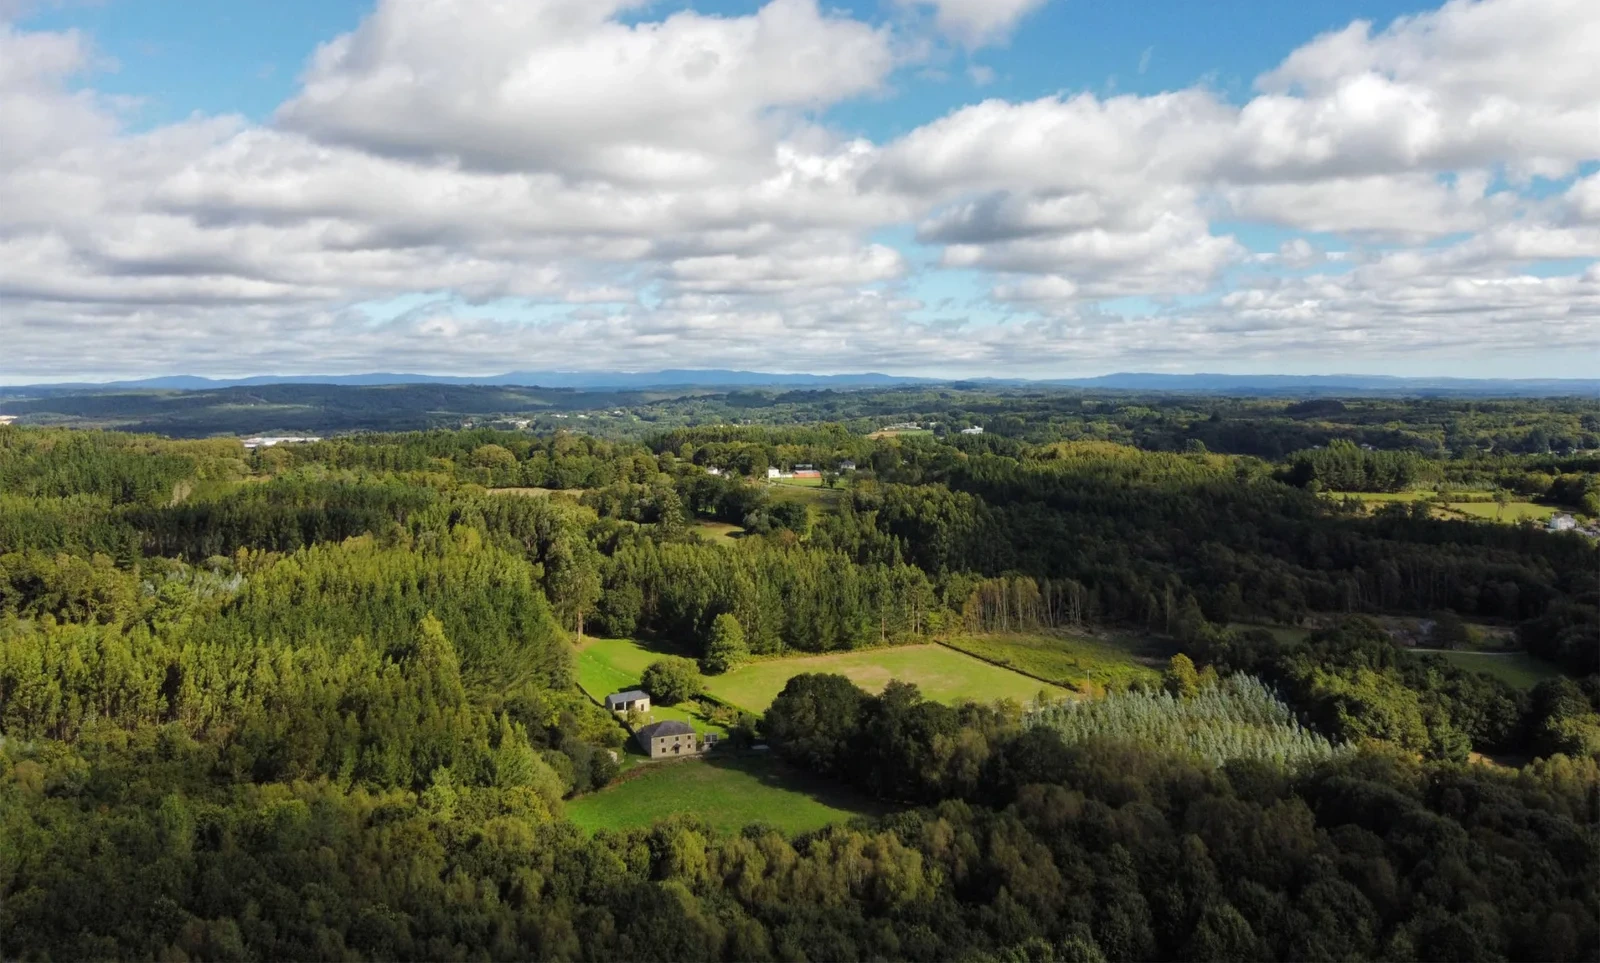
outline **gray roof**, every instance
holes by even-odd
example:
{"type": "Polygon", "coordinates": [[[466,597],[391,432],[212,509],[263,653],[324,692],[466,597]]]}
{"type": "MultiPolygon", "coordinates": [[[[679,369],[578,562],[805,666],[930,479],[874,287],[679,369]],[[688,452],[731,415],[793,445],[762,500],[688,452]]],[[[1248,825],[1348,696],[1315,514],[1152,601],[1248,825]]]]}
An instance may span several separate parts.
{"type": "Polygon", "coordinates": [[[605,697],[608,705],[612,703],[634,701],[641,699],[648,698],[648,694],[642,690],[635,689],[611,694],[605,697]]]}
{"type": "Polygon", "coordinates": [[[643,743],[660,736],[687,735],[693,735],[695,731],[692,726],[687,723],[677,720],[666,720],[641,727],[636,734],[637,738],[643,743]]]}

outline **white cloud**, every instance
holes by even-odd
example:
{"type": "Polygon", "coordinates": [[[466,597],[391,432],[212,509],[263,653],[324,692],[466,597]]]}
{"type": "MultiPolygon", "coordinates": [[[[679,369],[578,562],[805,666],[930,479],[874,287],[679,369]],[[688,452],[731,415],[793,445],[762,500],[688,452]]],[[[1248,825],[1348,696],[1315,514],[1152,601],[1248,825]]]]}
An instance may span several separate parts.
{"type": "Polygon", "coordinates": [[[1515,206],[1512,194],[1485,195],[1487,176],[1469,172],[1448,185],[1432,174],[1381,175],[1230,187],[1222,192],[1235,217],[1310,231],[1338,233],[1418,242],[1449,234],[1477,230],[1509,215],[1515,206]]]}
{"type": "Polygon", "coordinates": [[[407,158],[448,158],[472,169],[551,172],[565,177],[639,183],[701,183],[727,176],[742,165],[765,165],[774,139],[795,126],[801,113],[877,89],[894,63],[886,31],[820,12],[814,0],[774,0],[750,16],[726,18],[679,12],[658,23],[623,24],[609,18],[621,3],[592,0],[386,0],[356,31],[321,47],[306,75],[303,90],[277,112],[279,124],[322,140],[407,158]]]}
{"type": "Polygon", "coordinates": [[[1024,17],[1045,5],[1048,0],[898,0],[903,6],[931,8],[938,29],[946,35],[962,43],[973,47],[1004,40],[1024,17]]]}
{"type": "Polygon", "coordinates": [[[1507,164],[1532,173],[1556,174],[1600,153],[1600,102],[1592,94],[1600,85],[1600,8],[1588,0],[1453,0],[1439,10],[1402,19],[1377,35],[1362,21],[1303,45],[1257,83],[1263,94],[1245,107],[1241,119],[1236,161],[1246,169],[1268,176],[1347,176],[1420,169],[1441,170],[1507,164]]]}
{"type": "MultiPolygon", "coordinates": [[[[215,116],[129,133],[114,104],[88,89],[97,55],[84,35],[0,28],[0,379],[191,371],[221,374],[411,368],[482,373],[519,367],[726,366],[1045,374],[1124,367],[1340,362],[1445,364],[1510,344],[1579,358],[1600,317],[1600,173],[1531,194],[1523,178],[1600,160],[1600,67],[1574,53],[1597,48],[1600,4],[1534,0],[1458,2],[1380,30],[1359,23],[1294,50],[1243,105],[1201,86],[1149,96],[1073,94],[966,105],[882,145],[827,130],[820,109],[887,90],[914,39],[827,12],[811,0],[778,0],[744,17],[678,13],[652,21],[648,5],[568,0],[516,2],[385,1],[355,32],[325,45],[271,125],[215,116]],[[1238,223],[1338,235],[1356,250],[1336,258],[1301,236],[1251,255],[1238,223]],[[978,274],[975,302],[926,294],[944,269],[978,274]],[[909,228],[935,255],[902,253],[881,238],[909,228]],[[1121,318],[1096,302],[1133,295],[1154,312],[1121,318]],[[362,307],[416,297],[427,299],[396,317],[362,307]]],[[[939,4],[934,19],[966,42],[998,40],[1037,4],[939,4]]]]}
{"type": "Polygon", "coordinates": [[[1285,267],[1296,270],[1308,268],[1324,262],[1327,258],[1327,253],[1305,239],[1297,237],[1283,243],[1272,259],[1285,267]]]}
{"type": "Polygon", "coordinates": [[[1571,214],[1580,220],[1590,223],[1600,223],[1600,172],[1575,182],[1565,195],[1565,199],[1570,206],[1571,214]]]}

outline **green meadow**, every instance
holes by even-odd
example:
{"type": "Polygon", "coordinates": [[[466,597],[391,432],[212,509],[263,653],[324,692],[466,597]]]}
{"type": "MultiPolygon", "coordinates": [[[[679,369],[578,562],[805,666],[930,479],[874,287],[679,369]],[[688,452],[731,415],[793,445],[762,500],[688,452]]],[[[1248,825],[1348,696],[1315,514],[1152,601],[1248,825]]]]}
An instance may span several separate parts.
{"type": "Polygon", "coordinates": [[[859,686],[873,692],[881,691],[892,679],[916,684],[925,696],[946,703],[985,702],[1007,699],[1026,704],[1045,690],[1052,699],[1065,696],[1065,690],[936,644],[920,644],[818,655],[762,659],[740,667],[728,673],[707,678],[707,690],[721,700],[753,712],[764,712],[792,677],[804,673],[831,673],[845,675],[859,686]]]}
{"type": "Polygon", "coordinates": [[[1523,652],[1498,653],[1465,651],[1431,651],[1424,654],[1436,654],[1460,669],[1488,674],[1500,679],[1517,688],[1530,689],[1542,681],[1560,676],[1561,670],[1556,666],[1523,652]]]}
{"type": "Polygon", "coordinates": [[[812,830],[859,815],[883,813],[882,806],[841,784],[792,768],[769,753],[737,752],[720,748],[701,758],[639,765],[617,783],[567,803],[567,818],[587,830],[640,828],[672,815],[693,813],[724,833],[735,833],[749,824],[765,824],[789,834],[812,830]]]}
{"type": "MultiPolygon", "coordinates": [[[[631,639],[588,639],[577,652],[578,685],[595,701],[600,702],[610,693],[637,688],[644,669],[652,662],[670,653],[650,649],[631,639]]],[[[678,720],[690,723],[701,733],[710,732],[725,733],[725,728],[710,721],[697,703],[684,703],[675,706],[653,705],[648,721],[678,720]]],[[[630,753],[634,745],[629,742],[630,753]]]]}
{"type": "Polygon", "coordinates": [[[1084,693],[1107,689],[1124,689],[1137,682],[1158,683],[1161,673],[1150,663],[1160,661],[1150,653],[1148,646],[1131,639],[1110,641],[1079,635],[1054,633],[1050,634],[1004,634],[954,637],[944,640],[945,645],[969,654],[1084,693]]]}
{"type": "MultiPolygon", "coordinates": [[[[762,658],[721,675],[705,676],[706,693],[721,701],[752,712],[762,713],[793,676],[804,673],[835,673],[844,675],[863,688],[877,693],[892,679],[915,683],[926,697],[949,703],[1010,699],[1022,704],[1035,699],[1043,689],[1053,698],[1065,696],[1066,690],[940,645],[920,644],[825,654],[762,658]]],[[[668,653],[629,639],[588,639],[577,654],[579,685],[594,698],[636,686],[645,666],[668,653]]],[[[692,712],[685,716],[668,715],[675,707],[656,709],[656,718],[684,718],[703,728],[710,724],[692,712]]]]}

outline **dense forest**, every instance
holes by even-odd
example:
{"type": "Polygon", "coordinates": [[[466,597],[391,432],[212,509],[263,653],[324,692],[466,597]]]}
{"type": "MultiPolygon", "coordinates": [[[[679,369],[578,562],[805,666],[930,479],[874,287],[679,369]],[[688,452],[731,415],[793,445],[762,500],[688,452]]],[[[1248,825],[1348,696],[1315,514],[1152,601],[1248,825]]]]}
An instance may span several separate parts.
{"type": "Polygon", "coordinates": [[[345,435],[249,450],[233,437],[174,438],[74,428],[0,425],[0,954],[7,958],[923,960],[1600,959],[1600,553],[1592,536],[1528,521],[1443,516],[1428,499],[1367,503],[1328,494],[1456,490],[1548,504],[1588,525],[1600,511],[1600,404],[1567,400],[1135,398],[918,388],[634,399],[601,430],[476,428],[345,435]],[[968,634],[1132,633],[1170,650],[1159,686],[1085,687],[1027,704],[936,701],[903,681],[869,690],[836,673],[795,674],[760,719],[739,718],[732,753],[755,741],[788,766],[876,801],[875,814],[796,835],[757,822],[733,833],[687,815],[628,830],[585,831],[567,818],[574,802],[624,779],[626,729],[576,686],[580,642],[590,636],[649,639],[713,675],[738,662],[890,647],[968,634]],[[1529,688],[1405,646],[1395,626],[1422,622],[1437,649],[1491,630],[1551,670],[1529,688]],[[819,472],[804,497],[766,477],[802,464],[819,472]],[[882,434],[900,420],[934,427],[882,434]]]}

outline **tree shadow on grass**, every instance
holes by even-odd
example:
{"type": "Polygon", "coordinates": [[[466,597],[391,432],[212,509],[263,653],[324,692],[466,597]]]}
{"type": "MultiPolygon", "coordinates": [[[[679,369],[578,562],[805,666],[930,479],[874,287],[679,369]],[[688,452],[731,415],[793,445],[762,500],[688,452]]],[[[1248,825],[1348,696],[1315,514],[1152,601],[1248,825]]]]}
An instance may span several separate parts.
{"type": "Polygon", "coordinates": [[[772,789],[804,796],[819,804],[850,813],[854,816],[877,817],[893,812],[895,807],[871,797],[849,785],[806,771],[787,762],[773,752],[750,749],[738,750],[724,744],[701,755],[707,765],[740,772],[756,779],[764,786],[772,789]]]}

